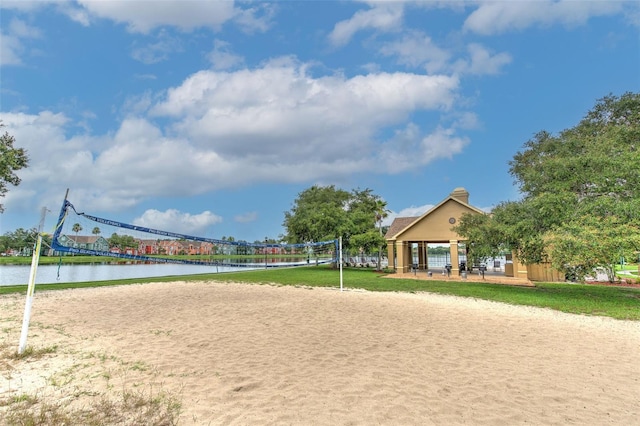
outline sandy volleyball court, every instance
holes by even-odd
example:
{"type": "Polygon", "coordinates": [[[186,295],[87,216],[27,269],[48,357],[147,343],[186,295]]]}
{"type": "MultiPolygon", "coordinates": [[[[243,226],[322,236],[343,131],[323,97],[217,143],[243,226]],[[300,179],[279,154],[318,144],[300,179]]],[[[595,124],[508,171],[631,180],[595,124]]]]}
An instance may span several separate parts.
{"type": "MultiPolygon", "coordinates": [[[[396,294],[236,284],[176,282],[36,293],[29,343],[33,348],[56,348],[38,359],[0,359],[0,402],[21,394],[35,394],[76,407],[91,406],[99,397],[116,396],[126,388],[175,395],[182,404],[179,424],[244,425],[286,424],[301,425],[424,425],[477,424],[481,425],[548,424],[628,425],[640,423],[640,323],[570,315],[551,311],[428,294],[396,294]]],[[[24,297],[0,296],[0,344],[18,346],[24,297]]],[[[7,406],[0,403],[0,420],[7,406]]]]}

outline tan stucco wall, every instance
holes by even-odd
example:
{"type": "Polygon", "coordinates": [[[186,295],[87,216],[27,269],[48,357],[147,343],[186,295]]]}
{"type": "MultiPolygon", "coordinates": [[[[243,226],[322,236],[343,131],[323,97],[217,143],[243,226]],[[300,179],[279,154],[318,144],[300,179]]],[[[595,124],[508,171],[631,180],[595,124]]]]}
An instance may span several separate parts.
{"type": "Polygon", "coordinates": [[[407,230],[397,236],[397,240],[410,241],[427,241],[435,243],[439,242],[448,243],[452,240],[457,240],[461,238],[454,232],[450,229],[458,223],[463,213],[473,213],[477,214],[478,212],[467,207],[453,200],[448,200],[417,223],[412,226],[407,230]],[[448,223],[451,216],[457,220],[455,224],[448,223]]]}
{"type": "Polygon", "coordinates": [[[427,243],[439,243],[450,244],[451,250],[452,273],[458,274],[458,242],[461,238],[451,228],[457,225],[463,213],[480,214],[480,212],[453,199],[447,199],[414,223],[407,229],[397,234],[395,240],[388,240],[388,259],[392,262],[394,258],[394,247],[395,253],[396,269],[400,272],[410,272],[412,261],[410,247],[410,243],[418,243],[418,260],[420,270],[428,267],[423,251],[427,243]],[[455,224],[450,222],[451,217],[455,219],[455,224]]]}

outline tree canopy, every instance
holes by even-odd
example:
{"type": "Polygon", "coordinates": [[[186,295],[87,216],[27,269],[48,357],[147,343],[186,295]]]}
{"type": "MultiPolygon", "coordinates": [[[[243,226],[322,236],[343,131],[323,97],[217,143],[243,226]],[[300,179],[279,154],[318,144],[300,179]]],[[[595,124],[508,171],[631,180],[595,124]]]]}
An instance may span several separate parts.
{"type": "Polygon", "coordinates": [[[515,250],[520,259],[527,264],[548,261],[557,269],[581,278],[597,267],[604,268],[612,278],[612,265],[622,257],[637,259],[640,246],[640,94],[626,93],[619,97],[611,95],[600,99],[578,124],[555,135],[545,131],[535,134],[510,161],[510,172],[522,195],[522,200],[501,202],[488,217],[464,216],[457,228],[458,233],[469,240],[470,250],[481,256],[493,255],[504,249],[515,250]]]}
{"type": "MultiPolygon", "coordinates": [[[[6,131],[0,138],[0,198],[4,197],[8,191],[7,185],[17,186],[22,181],[15,172],[27,166],[29,161],[26,151],[21,148],[14,148],[15,138],[6,131]]],[[[0,213],[4,212],[4,207],[0,203],[0,213]]],[[[5,127],[0,121],[0,128],[5,127]]]]}
{"type": "Polygon", "coordinates": [[[292,209],[284,214],[285,218],[283,224],[287,232],[286,239],[291,243],[299,243],[325,241],[341,237],[345,248],[361,248],[368,254],[386,243],[379,229],[375,229],[379,222],[386,214],[386,203],[370,189],[356,189],[349,192],[332,186],[318,186],[314,185],[298,194],[298,198],[294,202],[292,209]]]}
{"type": "Polygon", "coordinates": [[[33,246],[38,232],[36,228],[30,229],[17,228],[15,231],[6,233],[0,237],[0,253],[5,253],[10,250],[19,251],[33,246]]]}
{"type": "Polygon", "coordinates": [[[110,248],[114,248],[114,247],[124,251],[124,250],[137,247],[136,239],[132,236],[128,235],[120,235],[116,233],[113,233],[110,238],[107,239],[110,248]]]}

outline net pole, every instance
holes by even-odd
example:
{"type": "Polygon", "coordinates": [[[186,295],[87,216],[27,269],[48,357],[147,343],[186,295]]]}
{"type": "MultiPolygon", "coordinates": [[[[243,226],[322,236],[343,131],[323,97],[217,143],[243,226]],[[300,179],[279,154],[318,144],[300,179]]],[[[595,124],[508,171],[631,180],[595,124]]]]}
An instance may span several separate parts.
{"type": "Polygon", "coordinates": [[[46,207],[43,207],[37,236],[32,257],[32,260],[26,298],[21,333],[18,350],[18,354],[21,355],[24,351],[26,347],[29,325],[34,295],[36,274],[39,261],[40,253],[42,242],[42,230],[46,213],[46,207]]]}
{"type": "Polygon", "coordinates": [[[339,254],[338,258],[339,264],[340,286],[340,290],[342,293],[343,289],[343,269],[342,248],[342,236],[340,236],[339,239],[339,254]]]}

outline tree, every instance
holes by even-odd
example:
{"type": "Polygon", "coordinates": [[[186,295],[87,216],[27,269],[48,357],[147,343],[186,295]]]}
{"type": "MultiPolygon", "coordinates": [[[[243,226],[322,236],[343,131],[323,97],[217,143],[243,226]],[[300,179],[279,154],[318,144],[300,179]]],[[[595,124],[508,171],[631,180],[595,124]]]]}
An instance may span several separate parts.
{"type": "MultiPolygon", "coordinates": [[[[379,252],[380,248],[380,235],[376,229],[372,229],[364,233],[358,234],[351,237],[350,244],[351,248],[356,248],[364,253],[370,253],[374,251],[374,250],[379,252]]],[[[378,266],[380,261],[378,257],[378,266]]]]}
{"type": "Polygon", "coordinates": [[[283,225],[286,230],[289,243],[303,243],[324,241],[334,239],[346,232],[347,211],[350,194],[344,190],[336,189],[334,185],[323,187],[314,185],[298,194],[298,198],[294,202],[292,209],[285,213],[283,225]]]}
{"type": "Polygon", "coordinates": [[[23,253],[34,245],[38,232],[36,228],[28,229],[19,228],[14,231],[5,233],[0,239],[0,252],[14,251],[23,253]]]}
{"type": "Polygon", "coordinates": [[[371,189],[355,189],[350,192],[331,186],[319,186],[315,185],[299,193],[291,210],[285,213],[283,225],[287,232],[286,240],[291,243],[300,243],[324,241],[342,237],[344,249],[355,248],[360,248],[369,253],[384,244],[385,240],[376,229],[377,223],[377,212],[380,208],[381,202],[386,206],[379,196],[374,194],[371,189]]]}
{"type": "Polygon", "coordinates": [[[135,238],[129,235],[120,235],[114,232],[108,240],[109,246],[111,248],[117,248],[122,251],[125,251],[130,248],[135,248],[139,245],[136,242],[135,238]]]}
{"type": "MultiPolygon", "coordinates": [[[[15,172],[27,166],[29,161],[26,151],[21,148],[14,148],[15,138],[6,132],[0,137],[0,198],[4,197],[8,191],[7,185],[17,186],[22,181],[15,172]]],[[[0,203],[0,213],[4,212],[4,207],[0,203]]],[[[5,127],[0,120],[0,128],[5,127]]]]}
{"type": "MultiPolygon", "coordinates": [[[[505,250],[508,245],[506,242],[507,238],[499,228],[489,215],[468,214],[464,214],[459,223],[459,225],[454,228],[459,235],[464,235],[467,240],[467,251],[468,257],[467,262],[470,264],[478,264],[489,258],[499,256],[505,250]]],[[[437,247],[439,248],[429,249],[430,253],[437,254],[449,253],[449,247],[437,247]]]]}
{"type": "Polygon", "coordinates": [[[555,229],[546,235],[546,241],[549,248],[551,261],[554,267],[564,271],[570,276],[580,280],[597,268],[603,268],[610,282],[615,281],[615,270],[613,266],[618,260],[626,255],[637,253],[640,248],[640,233],[637,226],[631,224],[614,216],[598,217],[591,215],[574,220],[555,229]]]}
{"type": "Polygon", "coordinates": [[[494,253],[502,247],[515,250],[520,260],[527,264],[549,261],[558,269],[568,274],[583,276],[598,266],[612,272],[614,262],[622,256],[637,258],[639,248],[636,237],[640,232],[640,173],[640,94],[626,93],[619,97],[609,95],[599,100],[578,124],[555,135],[542,130],[524,144],[524,148],[515,154],[509,164],[511,173],[523,196],[521,200],[501,203],[486,218],[473,218],[469,215],[463,216],[457,229],[458,233],[468,239],[472,250],[485,254],[494,253]]]}
{"type": "Polygon", "coordinates": [[[92,230],[92,234],[94,235],[98,235],[102,232],[101,231],[99,227],[94,227],[92,230]]]}
{"type": "MultiPolygon", "coordinates": [[[[376,222],[378,226],[379,236],[383,238],[382,225],[382,221],[387,217],[389,212],[386,201],[378,198],[375,205],[375,216],[376,222]]],[[[378,248],[377,270],[381,270],[381,262],[383,246],[386,241],[382,241],[378,248]]]]}
{"type": "Polygon", "coordinates": [[[76,235],[76,239],[77,237],[79,232],[83,230],[83,228],[80,223],[75,223],[72,228],[72,230],[76,235]]]}

